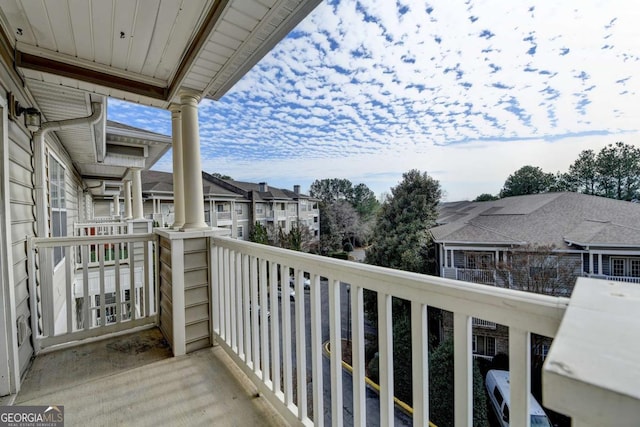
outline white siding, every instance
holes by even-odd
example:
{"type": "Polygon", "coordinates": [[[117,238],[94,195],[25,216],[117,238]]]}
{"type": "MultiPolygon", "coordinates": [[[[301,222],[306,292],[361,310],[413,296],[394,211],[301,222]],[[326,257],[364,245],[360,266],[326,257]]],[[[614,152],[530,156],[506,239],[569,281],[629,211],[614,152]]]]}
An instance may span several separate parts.
{"type": "Polygon", "coordinates": [[[21,374],[25,372],[33,353],[33,349],[31,341],[31,315],[29,305],[28,279],[26,243],[28,238],[35,235],[35,218],[32,152],[29,138],[11,120],[8,127],[9,131],[9,162],[10,190],[11,240],[13,260],[13,272],[15,292],[16,321],[24,325],[26,334],[19,336],[19,363],[21,374]]]}

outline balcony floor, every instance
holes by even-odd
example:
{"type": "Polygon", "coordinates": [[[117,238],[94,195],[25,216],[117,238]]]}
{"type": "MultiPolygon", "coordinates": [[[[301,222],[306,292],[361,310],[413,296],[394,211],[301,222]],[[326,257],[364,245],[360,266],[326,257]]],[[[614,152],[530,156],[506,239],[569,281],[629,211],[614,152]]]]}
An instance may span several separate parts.
{"type": "Polygon", "coordinates": [[[64,405],[65,426],[139,425],[144,426],[170,425],[181,426],[205,425],[228,426],[263,425],[284,425],[284,421],[264,399],[256,396],[256,390],[246,377],[220,347],[205,349],[180,357],[172,357],[170,349],[157,328],[44,354],[37,357],[23,382],[22,388],[15,401],[15,405],[64,405]]]}

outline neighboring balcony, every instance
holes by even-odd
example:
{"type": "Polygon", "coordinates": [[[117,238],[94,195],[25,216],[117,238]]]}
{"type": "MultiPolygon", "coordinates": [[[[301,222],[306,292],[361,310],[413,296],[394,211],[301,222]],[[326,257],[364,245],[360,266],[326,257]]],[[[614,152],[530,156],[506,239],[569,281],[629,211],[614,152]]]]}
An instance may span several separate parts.
{"type": "Polygon", "coordinates": [[[475,283],[490,285],[496,285],[496,274],[494,269],[472,269],[456,268],[456,279],[458,280],[475,283]]]}
{"type": "MultiPolygon", "coordinates": [[[[150,361],[148,365],[111,374],[106,366],[102,377],[51,390],[37,399],[18,396],[18,403],[62,403],[70,417],[78,415],[105,422],[134,419],[151,425],[159,419],[174,422],[202,413],[201,423],[229,422],[242,424],[247,418],[276,424],[307,425],[428,425],[429,415],[429,306],[453,312],[455,426],[470,426],[473,412],[473,379],[472,330],[479,320],[508,327],[510,366],[510,425],[529,426],[531,334],[557,339],[558,344],[592,336],[578,321],[560,325],[565,316],[574,319],[586,290],[596,292],[601,284],[587,279],[578,283],[573,300],[475,284],[344,261],[215,236],[214,232],[181,233],[160,230],[150,233],[93,237],[31,239],[33,267],[39,259],[40,270],[32,269],[31,281],[42,287],[42,298],[31,311],[44,314],[32,324],[38,349],[49,350],[81,339],[111,336],[117,332],[132,331],[131,340],[136,341],[142,329],[157,326],[175,354],[187,355],[150,361]],[[129,313],[126,300],[116,301],[110,314],[107,296],[111,289],[105,273],[98,275],[99,311],[114,316],[113,322],[101,315],[98,323],[84,322],[78,329],[77,312],[89,319],[90,301],[84,300],[71,304],[76,264],[68,267],[72,272],[53,293],[45,289],[46,259],[60,246],[72,261],[76,250],[86,254],[92,245],[119,245],[130,244],[128,264],[143,266],[143,287],[130,302],[135,309],[129,313]],[[411,306],[412,404],[410,409],[394,400],[393,297],[408,300],[411,306]],[[379,370],[379,392],[371,388],[365,380],[368,373],[366,347],[372,333],[376,335],[379,370]],[[373,329],[364,313],[364,292],[376,293],[378,326],[373,329]],[[346,371],[338,351],[325,350],[342,348],[344,341],[350,349],[351,368],[346,371]],[[278,285],[287,286],[292,277],[294,298],[279,298],[278,285]],[[61,316],[66,327],[60,330],[55,326],[61,316]],[[85,397],[99,389],[95,400],[85,397]],[[224,394],[239,397],[224,402],[224,394]],[[260,398],[249,398],[258,391],[260,398]]],[[[630,392],[620,404],[604,408],[602,402],[612,402],[637,376],[634,352],[607,365],[598,365],[563,379],[567,372],[551,372],[555,393],[565,397],[543,403],[572,416],[584,415],[580,425],[599,425],[599,418],[589,418],[591,410],[603,416],[615,409],[616,420],[637,419],[640,396],[630,392]],[[616,367],[630,367],[628,382],[614,376],[584,403],[595,386],[587,381],[590,376],[601,377],[616,367]]],[[[598,296],[607,309],[620,305],[620,316],[640,293],[627,286],[610,292],[630,298],[598,296]]],[[[91,354],[86,362],[108,360],[124,349],[136,353],[134,344],[111,344],[91,354]]],[[[598,346],[598,352],[573,346],[583,359],[597,354],[618,356],[618,345],[598,346]]],[[[618,328],[635,336],[638,329],[600,321],[600,333],[618,328]]],[[[132,283],[115,274],[115,296],[132,283]]],[[[552,348],[547,359],[561,366],[552,348]]],[[[81,263],[80,274],[88,274],[87,262],[81,263]]],[[[107,272],[103,257],[97,270],[107,272]]],[[[68,380],[77,374],[57,373],[68,380]]],[[[46,372],[33,370],[33,375],[49,376],[46,372]]],[[[628,317],[618,317],[616,322],[624,324],[628,317]]],[[[114,268],[123,268],[117,256],[114,268]]]]}
{"type": "Polygon", "coordinates": [[[220,212],[216,212],[216,214],[217,222],[218,226],[232,225],[232,215],[231,211],[224,211],[220,212]]]}

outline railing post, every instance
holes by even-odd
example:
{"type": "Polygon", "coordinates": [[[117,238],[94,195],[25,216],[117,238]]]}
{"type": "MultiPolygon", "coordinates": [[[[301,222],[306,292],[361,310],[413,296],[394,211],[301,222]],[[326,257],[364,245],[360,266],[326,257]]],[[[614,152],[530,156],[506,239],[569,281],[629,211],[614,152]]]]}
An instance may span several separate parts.
{"type": "Polygon", "coordinates": [[[471,317],[463,313],[456,312],[454,316],[454,421],[456,427],[464,427],[473,425],[473,380],[472,375],[473,371],[472,366],[473,361],[471,351],[471,317]]]}
{"type": "MultiPolygon", "coordinates": [[[[175,355],[179,355],[212,345],[212,304],[218,304],[220,301],[212,301],[211,278],[218,273],[211,270],[211,239],[218,233],[226,233],[227,231],[218,231],[213,229],[182,232],[165,229],[156,229],[155,233],[160,236],[162,250],[166,252],[159,257],[158,265],[165,273],[160,275],[159,288],[165,292],[160,292],[160,326],[169,342],[175,355]],[[167,313],[162,312],[163,306],[167,308],[167,313]],[[163,265],[170,261],[170,265],[163,265]],[[170,295],[166,294],[170,288],[170,295]],[[188,299],[189,305],[185,305],[188,299]]],[[[218,263],[217,268],[229,268],[229,266],[222,266],[218,263]]]]}
{"type": "Polygon", "coordinates": [[[392,426],[394,423],[394,393],[393,370],[393,336],[392,313],[392,296],[378,292],[378,317],[379,367],[380,389],[380,420],[381,426],[392,426]]]}
{"type": "Polygon", "coordinates": [[[412,300],[411,307],[412,358],[413,404],[414,413],[413,416],[413,425],[428,427],[429,423],[428,358],[428,337],[427,306],[416,302],[412,300]]]}
{"type": "Polygon", "coordinates": [[[510,389],[510,425],[515,426],[530,427],[529,409],[530,405],[530,385],[531,381],[530,374],[530,354],[531,350],[530,341],[530,333],[511,327],[509,329],[509,373],[510,389]]]}

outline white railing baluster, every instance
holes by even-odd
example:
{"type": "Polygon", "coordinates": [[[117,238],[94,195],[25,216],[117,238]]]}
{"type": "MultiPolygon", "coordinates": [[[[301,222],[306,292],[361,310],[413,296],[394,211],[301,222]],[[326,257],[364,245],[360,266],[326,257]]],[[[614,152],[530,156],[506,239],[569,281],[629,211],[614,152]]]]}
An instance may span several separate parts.
{"type": "MultiPolygon", "coordinates": [[[[150,244],[148,243],[143,244],[144,252],[143,277],[144,306],[144,311],[142,315],[144,317],[149,317],[151,314],[151,306],[150,293],[151,287],[149,271],[148,271],[150,263],[150,244]]],[[[115,258],[119,258],[119,252],[118,254],[114,254],[115,258]]],[[[114,250],[115,253],[115,247],[114,250]]]]}
{"type": "Polygon", "coordinates": [[[351,303],[352,338],[351,347],[352,345],[353,389],[353,400],[354,426],[366,427],[366,394],[365,371],[364,332],[364,315],[363,288],[359,286],[352,286],[350,291],[351,295],[351,303]]]}
{"type": "Polygon", "coordinates": [[[429,422],[428,359],[428,347],[429,335],[427,309],[427,305],[412,301],[411,306],[412,361],[413,401],[413,425],[417,427],[428,427],[429,422]]]}
{"type": "Polygon", "coordinates": [[[243,297],[242,266],[241,252],[236,251],[234,252],[235,258],[235,280],[234,282],[236,299],[235,314],[235,318],[237,326],[237,337],[238,355],[242,358],[244,358],[244,326],[243,297]]]}
{"type": "Polygon", "coordinates": [[[380,413],[380,422],[381,426],[390,426],[394,425],[394,394],[393,371],[393,336],[392,313],[392,296],[378,291],[378,331],[379,353],[380,413]]]}
{"type": "MultiPolygon", "coordinates": [[[[137,318],[136,303],[135,273],[136,258],[135,253],[136,244],[131,244],[129,248],[129,279],[130,301],[131,319],[135,320],[137,318]]],[[[101,263],[103,263],[103,257],[100,257],[101,263]]],[[[104,270],[103,265],[101,265],[101,270],[104,270]]]]}
{"type": "Polygon", "coordinates": [[[473,380],[472,375],[473,371],[472,366],[473,361],[471,349],[471,317],[463,313],[454,312],[454,320],[454,415],[455,427],[471,426],[473,419],[473,380]]]}
{"type": "Polygon", "coordinates": [[[324,425],[324,404],[323,393],[324,395],[323,382],[322,337],[321,306],[322,302],[321,297],[321,286],[320,277],[316,274],[311,279],[310,297],[311,333],[312,383],[313,381],[313,417],[314,425],[321,427],[324,425]]]}
{"type": "Polygon", "coordinates": [[[272,355],[271,359],[272,363],[272,373],[273,391],[278,395],[282,395],[281,388],[281,365],[280,342],[281,344],[280,332],[278,294],[278,264],[272,261],[270,263],[270,281],[269,285],[270,289],[270,301],[269,308],[271,315],[271,347],[272,355]]]}
{"type": "Polygon", "coordinates": [[[305,308],[305,292],[303,282],[304,278],[303,271],[298,269],[295,275],[295,291],[296,295],[295,304],[295,322],[296,344],[296,360],[298,417],[301,421],[307,418],[307,398],[306,375],[306,351],[305,308]]]}
{"type": "Polygon", "coordinates": [[[229,290],[229,297],[227,302],[230,318],[230,328],[231,332],[230,339],[230,345],[234,352],[238,353],[238,339],[237,320],[236,316],[238,312],[236,310],[236,280],[235,257],[235,251],[229,251],[228,264],[229,290]]]}
{"type": "Polygon", "coordinates": [[[520,330],[511,326],[509,329],[509,364],[510,402],[510,426],[530,427],[530,400],[529,396],[531,383],[530,372],[530,355],[531,349],[530,334],[526,331],[520,330]]]}
{"type": "Polygon", "coordinates": [[[220,336],[222,336],[221,320],[221,313],[222,305],[220,299],[220,268],[219,255],[221,248],[215,245],[212,248],[210,257],[212,268],[212,310],[212,323],[214,332],[220,336]]]}
{"type": "Polygon", "coordinates": [[[291,311],[289,291],[289,267],[285,265],[281,265],[280,286],[281,284],[281,296],[280,300],[282,307],[282,320],[283,338],[282,342],[283,350],[283,374],[284,396],[284,402],[287,407],[291,407],[293,404],[292,357],[292,343],[291,320],[291,311]]]}
{"type": "Polygon", "coordinates": [[[329,319],[330,341],[330,348],[331,354],[330,358],[331,392],[332,424],[339,426],[343,425],[343,388],[342,373],[341,322],[340,297],[340,281],[329,277],[329,319]]]}
{"type": "Polygon", "coordinates": [[[229,249],[225,248],[223,252],[223,256],[224,290],[223,299],[225,318],[225,334],[226,342],[231,346],[233,338],[231,332],[231,303],[230,305],[231,297],[231,293],[229,257],[229,249]]]}
{"type": "Polygon", "coordinates": [[[100,244],[98,247],[99,265],[100,265],[99,272],[99,292],[100,304],[99,308],[100,310],[100,321],[99,326],[103,327],[106,325],[106,321],[105,292],[105,281],[104,258],[104,245],[100,244]]]}
{"type": "Polygon", "coordinates": [[[251,324],[252,346],[252,353],[253,371],[261,377],[260,368],[260,355],[259,332],[259,319],[258,286],[258,260],[256,257],[252,256],[250,260],[250,270],[251,292],[251,324]]]}
{"type": "Polygon", "coordinates": [[[249,272],[250,256],[242,254],[242,272],[243,292],[244,296],[243,305],[244,325],[245,329],[244,334],[244,359],[247,364],[250,364],[252,359],[251,332],[251,321],[250,317],[251,313],[251,304],[250,281],[250,270],[249,272]]]}
{"type": "Polygon", "coordinates": [[[65,293],[66,305],[66,332],[69,333],[73,332],[73,311],[74,301],[72,293],[73,287],[73,283],[75,279],[73,275],[73,269],[74,261],[72,255],[72,247],[68,245],[65,249],[65,293]]]}
{"type": "Polygon", "coordinates": [[[267,300],[268,296],[267,287],[267,259],[260,259],[260,268],[259,287],[260,319],[259,323],[260,329],[262,365],[262,377],[264,382],[268,384],[271,380],[270,367],[269,333],[268,328],[268,319],[267,314],[268,308],[268,304],[267,300]]]}
{"type": "Polygon", "coordinates": [[[83,305],[82,309],[83,317],[83,329],[87,331],[90,327],[90,318],[91,320],[90,311],[89,290],[88,265],[89,249],[88,245],[81,245],[82,255],[82,265],[83,287],[83,305]]]}

